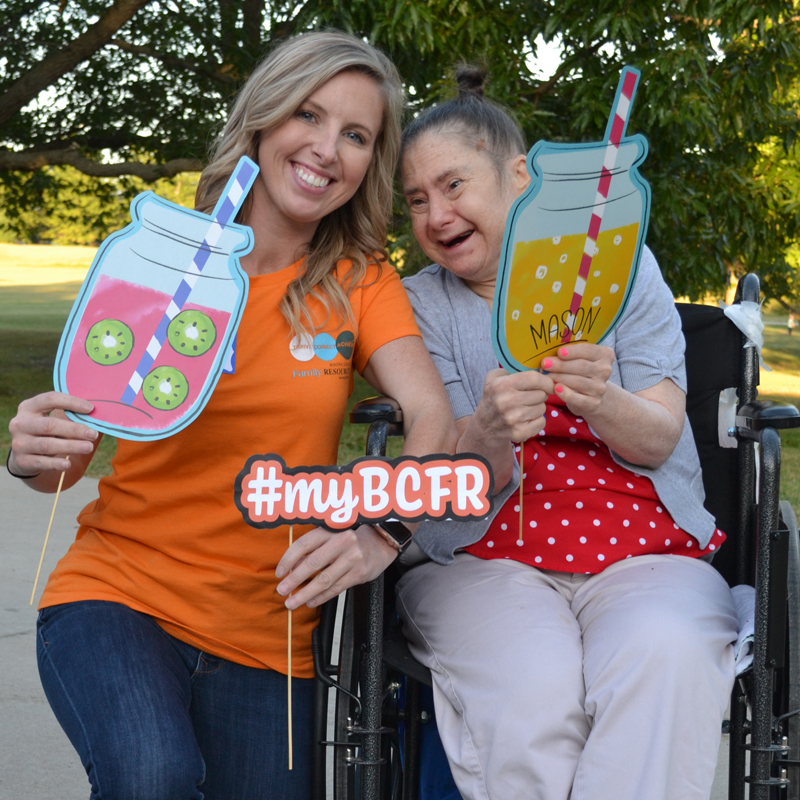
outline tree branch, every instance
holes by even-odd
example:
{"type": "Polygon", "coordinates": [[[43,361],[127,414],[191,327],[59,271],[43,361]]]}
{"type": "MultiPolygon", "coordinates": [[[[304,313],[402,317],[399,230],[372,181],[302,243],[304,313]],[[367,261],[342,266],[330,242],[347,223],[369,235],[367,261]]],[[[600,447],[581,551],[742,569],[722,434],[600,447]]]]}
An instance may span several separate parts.
{"type": "Polygon", "coordinates": [[[283,38],[288,37],[294,34],[300,21],[309,8],[309,4],[312,0],[306,0],[299,8],[295,10],[294,16],[290,19],[284,20],[280,22],[273,22],[271,29],[273,32],[272,37],[273,41],[277,41],[283,38]]]}
{"type": "Polygon", "coordinates": [[[244,0],[243,7],[243,35],[246,43],[251,53],[256,54],[260,52],[261,46],[261,30],[263,21],[262,4],[261,0],[244,0]]]}
{"type": "Polygon", "coordinates": [[[87,175],[98,177],[117,177],[125,175],[133,175],[152,183],[160,178],[170,178],[181,172],[200,171],[203,165],[199,159],[187,158],[175,159],[162,164],[147,164],[136,162],[104,164],[92,160],[81,154],[76,145],[45,151],[28,150],[20,152],[0,151],[0,170],[33,171],[52,165],[69,165],[87,175]]]}
{"type": "Polygon", "coordinates": [[[101,16],[99,20],[68,45],[44,59],[14,82],[0,99],[0,126],[9,121],[22,108],[42,91],[82,62],[88,59],[143,7],[154,0],[115,0],[114,4],[101,16]]]}
{"type": "Polygon", "coordinates": [[[186,70],[209,77],[217,81],[228,85],[237,83],[235,79],[216,70],[183,60],[167,54],[159,53],[150,48],[129,43],[123,40],[114,38],[109,43],[127,52],[152,58],[168,66],[186,70]]]}
{"type": "MultiPolygon", "coordinates": [[[[107,149],[116,151],[129,147],[138,148],[145,152],[153,151],[153,138],[121,131],[116,132],[100,135],[90,133],[86,136],[66,135],[62,138],[36,144],[29,147],[23,152],[28,153],[59,151],[69,148],[84,148],[90,151],[96,151],[107,149]]],[[[0,155],[4,150],[0,148],[0,155]]]]}
{"type": "Polygon", "coordinates": [[[542,96],[548,94],[565,75],[578,63],[584,58],[595,54],[605,42],[604,40],[594,44],[590,47],[581,49],[564,59],[553,76],[531,91],[523,94],[523,98],[534,104],[534,107],[538,107],[539,101],[542,96]]]}
{"type": "Polygon", "coordinates": [[[565,61],[558,68],[551,78],[550,78],[531,91],[524,94],[523,96],[537,107],[541,96],[549,93],[561,79],[571,68],[571,64],[565,61]]]}

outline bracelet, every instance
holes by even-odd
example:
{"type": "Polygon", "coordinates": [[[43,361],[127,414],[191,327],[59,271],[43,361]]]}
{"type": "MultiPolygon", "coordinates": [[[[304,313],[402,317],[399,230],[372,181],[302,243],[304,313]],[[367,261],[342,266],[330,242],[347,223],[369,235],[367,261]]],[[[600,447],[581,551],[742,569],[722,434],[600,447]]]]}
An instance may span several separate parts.
{"type": "Polygon", "coordinates": [[[19,479],[26,480],[37,477],[42,473],[38,473],[31,475],[20,475],[13,472],[10,467],[10,457],[12,453],[12,449],[9,449],[6,461],[6,467],[8,474],[14,477],[19,479]]]}

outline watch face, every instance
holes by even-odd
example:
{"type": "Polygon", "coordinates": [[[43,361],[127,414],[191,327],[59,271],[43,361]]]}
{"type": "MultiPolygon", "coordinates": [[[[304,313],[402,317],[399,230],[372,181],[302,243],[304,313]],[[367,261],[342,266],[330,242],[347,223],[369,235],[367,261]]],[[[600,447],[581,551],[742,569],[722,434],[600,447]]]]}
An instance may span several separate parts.
{"type": "Polygon", "coordinates": [[[412,537],[411,531],[407,528],[405,524],[398,520],[386,520],[379,523],[384,530],[391,535],[394,540],[398,542],[401,546],[406,544],[412,537]]]}

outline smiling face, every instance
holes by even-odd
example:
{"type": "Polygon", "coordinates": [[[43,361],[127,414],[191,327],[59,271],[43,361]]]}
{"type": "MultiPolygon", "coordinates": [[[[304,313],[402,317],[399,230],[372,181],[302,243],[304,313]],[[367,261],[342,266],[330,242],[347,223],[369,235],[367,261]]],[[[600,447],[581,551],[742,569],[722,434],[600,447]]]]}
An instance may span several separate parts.
{"type": "Polygon", "coordinates": [[[465,281],[473,291],[489,300],[493,294],[507,215],[514,200],[525,187],[529,179],[525,167],[525,157],[521,155],[508,160],[506,180],[501,181],[490,157],[454,133],[431,132],[422,135],[406,153],[402,166],[403,191],[410,209],[414,235],[427,256],[465,281]]]}
{"type": "Polygon", "coordinates": [[[384,104],[381,88],[375,80],[359,72],[341,72],[310,95],[287,121],[260,139],[257,156],[260,172],[252,191],[253,200],[247,223],[254,227],[267,227],[272,237],[287,236],[305,245],[310,241],[321,219],[350,200],[360,186],[370,164],[382,124],[384,104]]]}

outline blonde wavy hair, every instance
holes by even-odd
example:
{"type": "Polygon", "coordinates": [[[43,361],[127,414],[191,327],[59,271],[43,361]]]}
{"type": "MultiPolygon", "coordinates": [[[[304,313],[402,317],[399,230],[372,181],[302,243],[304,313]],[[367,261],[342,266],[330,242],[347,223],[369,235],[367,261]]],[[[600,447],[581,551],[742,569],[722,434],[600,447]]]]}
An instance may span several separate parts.
{"type": "MultiPolygon", "coordinates": [[[[344,33],[330,31],[303,34],[283,41],[258,65],[241,90],[199,181],[196,197],[196,209],[208,213],[213,209],[240,157],[245,154],[256,162],[260,139],[287,121],[310,95],[339,73],[351,70],[367,75],[377,83],[383,94],[383,119],[370,164],[361,185],[350,200],[321,220],[310,243],[300,275],[288,287],[279,307],[295,336],[327,323],[314,320],[306,302],[307,295],[319,298],[328,313],[355,324],[348,298],[353,288],[364,279],[370,264],[380,265],[379,258],[386,258],[386,226],[392,210],[393,176],[399,152],[401,120],[405,104],[404,94],[396,68],[387,56],[362,40],[344,33]],[[351,259],[353,267],[346,282],[342,284],[333,273],[340,259],[351,259]]],[[[236,220],[247,222],[251,204],[247,198],[236,220]]]]}

